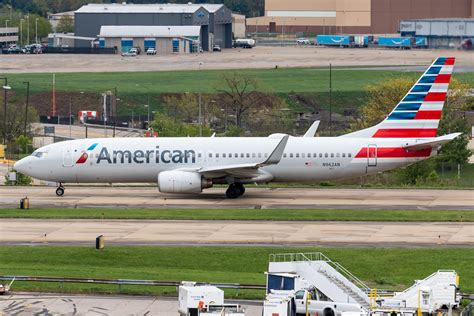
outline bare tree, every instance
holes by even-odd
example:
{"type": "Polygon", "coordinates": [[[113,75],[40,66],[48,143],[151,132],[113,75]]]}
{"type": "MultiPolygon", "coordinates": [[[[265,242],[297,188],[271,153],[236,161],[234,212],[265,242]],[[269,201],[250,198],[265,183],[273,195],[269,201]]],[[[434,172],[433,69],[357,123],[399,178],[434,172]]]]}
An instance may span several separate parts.
{"type": "Polygon", "coordinates": [[[267,104],[267,94],[263,93],[257,92],[258,84],[257,80],[249,75],[233,72],[232,74],[222,76],[226,86],[223,90],[217,90],[224,95],[224,100],[230,112],[234,112],[235,118],[235,124],[240,128],[242,128],[244,117],[254,110],[255,110],[267,104]]]}

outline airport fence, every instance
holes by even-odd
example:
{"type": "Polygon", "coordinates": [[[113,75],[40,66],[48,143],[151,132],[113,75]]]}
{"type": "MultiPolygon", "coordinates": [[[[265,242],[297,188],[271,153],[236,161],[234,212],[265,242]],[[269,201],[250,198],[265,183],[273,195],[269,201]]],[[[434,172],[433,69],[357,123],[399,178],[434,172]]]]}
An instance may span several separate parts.
{"type": "MultiPolygon", "coordinates": [[[[55,283],[59,283],[61,289],[65,284],[69,283],[72,284],[90,284],[113,285],[117,285],[119,291],[121,291],[123,286],[138,286],[177,287],[183,283],[180,281],[171,281],[149,280],[119,279],[105,279],[83,278],[53,277],[47,277],[41,276],[37,277],[27,276],[0,276],[0,281],[13,282],[36,282],[55,283]]],[[[264,290],[267,288],[263,285],[231,283],[212,283],[196,282],[196,285],[206,285],[215,286],[222,289],[233,289],[237,291],[242,290],[264,290]]]]}

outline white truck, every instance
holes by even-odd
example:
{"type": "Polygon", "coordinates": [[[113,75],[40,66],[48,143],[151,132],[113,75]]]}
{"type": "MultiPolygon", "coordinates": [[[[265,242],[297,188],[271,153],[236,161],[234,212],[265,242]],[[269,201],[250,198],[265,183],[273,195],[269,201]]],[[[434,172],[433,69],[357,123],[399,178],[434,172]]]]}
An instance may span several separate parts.
{"type": "Polygon", "coordinates": [[[368,312],[363,307],[358,304],[353,303],[333,302],[325,299],[324,295],[318,292],[315,288],[295,291],[278,291],[272,290],[267,296],[264,306],[263,316],[291,316],[300,315],[323,316],[367,316],[368,312]]]}
{"type": "Polygon", "coordinates": [[[253,39],[249,39],[243,38],[245,39],[236,39],[233,46],[236,48],[251,48],[255,47],[256,43],[257,42],[253,39]]]}
{"type": "Polygon", "coordinates": [[[200,315],[200,312],[204,311],[211,305],[224,305],[224,291],[214,286],[205,285],[199,286],[194,282],[182,282],[182,285],[179,286],[179,294],[178,311],[180,315],[185,316],[196,316],[200,315]]]}

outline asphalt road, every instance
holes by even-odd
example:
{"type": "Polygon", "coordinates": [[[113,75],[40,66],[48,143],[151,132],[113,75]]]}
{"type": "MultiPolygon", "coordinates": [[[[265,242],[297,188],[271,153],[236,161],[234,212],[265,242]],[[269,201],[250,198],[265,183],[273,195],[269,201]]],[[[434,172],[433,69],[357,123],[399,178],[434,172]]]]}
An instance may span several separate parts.
{"type": "Polygon", "coordinates": [[[161,208],[299,208],[361,209],[429,209],[464,210],[474,210],[474,190],[426,190],[404,189],[332,189],[298,188],[248,188],[244,196],[237,199],[225,199],[225,188],[214,188],[206,190],[201,195],[176,195],[159,193],[155,186],[138,187],[128,186],[111,187],[107,186],[66,186],[65,196],[61,197],[55,196],[55,187],[49,186],[19,187],[12,187],[0,186],[0,207],[18,207],[20,198],[29,196],[31,207],[58,207],[71,208],[94,207],[161,208]]]}
{"type": "Polygon", "coordinates": [[[0,245],[93,245],[97,236],[103,235],[107,243],[118,245],[256,245],[265,246],[276,245],[299,246],[305,245],[338,246],[381,246],[386,247],[397,246],[408,247],[421,246],[472,247],[474,240],[474,223],[397,223],[375,222],[325,222],[215,221],[107,220],[68,220],[2,219],[0,223],[0,245]]]}
{"type": "MultiPolygon", "coordinates": [[[[176,298],[162,298],[142,296],[104,295],[78,295],[56,294],[30,293],[20,293],[4,296],[0,296],[0,315],[145,315],[178,316],[178,303],[176,298]]],[[[234,301],[226,301],[226,303],[231,303],[240,304],[245,308],[246,316],[260,316],[262,313],[262,302],[234,301]]]]}

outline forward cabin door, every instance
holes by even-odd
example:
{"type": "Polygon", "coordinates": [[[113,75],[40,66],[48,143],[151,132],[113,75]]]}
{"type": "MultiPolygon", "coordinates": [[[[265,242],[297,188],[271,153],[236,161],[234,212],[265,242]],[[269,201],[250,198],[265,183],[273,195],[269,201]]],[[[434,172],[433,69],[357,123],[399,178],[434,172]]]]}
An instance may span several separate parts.
{"type": "Polygon", "coordinates": [[[377,165],[377,145],[373,144],[369,144],[368,146],[367,153],[367,166],[370,167],[376,167],[377,165]]]}
{"type": "Polygon", "coordinates": [[[63,166],[66,167],[72,167],[73,165],[73,148],[71,147],[67,147],[63,148],[63,166]]]}

